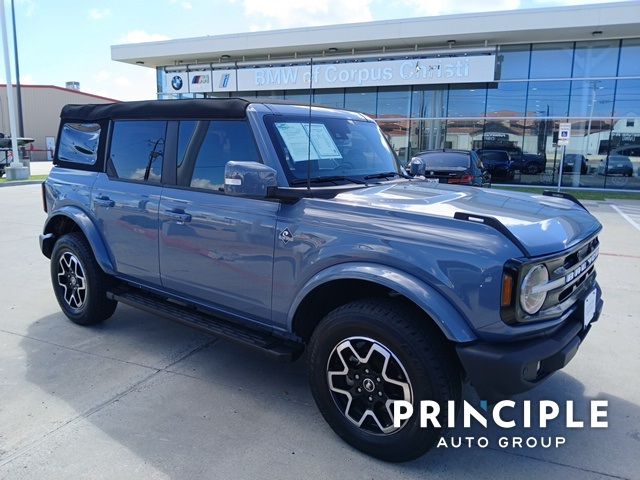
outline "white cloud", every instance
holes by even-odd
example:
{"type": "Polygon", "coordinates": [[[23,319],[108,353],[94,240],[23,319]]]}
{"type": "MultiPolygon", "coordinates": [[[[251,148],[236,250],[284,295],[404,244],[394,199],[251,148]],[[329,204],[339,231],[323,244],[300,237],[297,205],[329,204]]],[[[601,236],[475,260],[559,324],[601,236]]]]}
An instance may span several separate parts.
{"type": "Polygon", "coordinates": [[[101,9],[93,8],[89,10],[88,15],[90,19],[95,20],[101,20],[111,15],[111,11],[108,9],[101,9]]]}
{"type": "Polygon", "coordinates": [[[33,0],[18,0],[17,3],[18,7],[24,12],[27,17],[31,17],[33,14],[36,8],[36,6],[33,0]]]}
{"type": "Polygon", "coordinates": [[[163,34],[159,34],[149,33],[143,30],[133,30],[128,32],[119,39],[119,43],[123,44],[130,43],[140,43],[158,41],[167,40],[171,37],[163,34]]]}
{"type": "Polygon", "coordinates": [[[260,0],[242,0],[245,15],[250,18],[252,30],[268,30],[274,28],[283,28],[371,21],[373,18],[370,7],[373,0],[352,0],[348,2],[339,2],[328,0],[280,0],[277,4],[260,0]]]}
{"type": "Polygon", "coordinates": [[[191,2],[185,0],[181,1],[177,0],[169,0],[169,3],[173,5],[178,5],[185,10],[192,10],[193,6],[191,2]]]}
{"type": "Polygon", "coordinates": [[[21,84],[29,85],[33,85],[37,83],[36,82],[32,74],[26,73],[28,74],[22,74],[20,80],[21,84]]]}
{"type": "Polygon", "coordinates": [[[123,101],[130,100],[156,99],[156,73],[154,69],[129,65],[117,62],[108,62],[110,63],[89,77],[80,79],[81,87],[82,91],[123,101]]]}
{"type": "Polygon", "coordinates": [[[510,10],[519,8],[521,4],[520,0],[494,0],[491,2],[479,2],[476,0],[458,0],[454,1],[446,0],[401,0],[400,3],[405,7],[409,7],[418,15],[431,16],[464,13],[487,11],[497,11],[510,10]]]}

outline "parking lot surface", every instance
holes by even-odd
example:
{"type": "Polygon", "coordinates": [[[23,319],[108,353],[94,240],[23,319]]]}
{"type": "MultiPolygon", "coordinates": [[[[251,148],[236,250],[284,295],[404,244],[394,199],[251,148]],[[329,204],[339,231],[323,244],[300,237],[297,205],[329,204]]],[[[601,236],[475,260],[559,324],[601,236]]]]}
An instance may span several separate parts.
{"type": "MultiPolygon", "coordinates": [[[[576,416],[586,418],[589,399],[608,399],[608,429],[567,429],[557,424],[546,430],[514,428],[508,436],[565,436],[566,444],[559,448],[467,448],[435,449],[420,459],[406,464],[387,464],[370,458],[347,446],[330,429],[316,409],[308,389],[304,359],[291,364],[275,363],[258,353],[120,304],[113,318],[98,327],[84,328],[70,323],[61,312],[51,291],[48,262],[39,251],[37,238],[44,222],[39,185],[0,188],[0,479],[82,479],[294,478],[435,478],[563,478],[640,478],[640,348],[640,231],[628,220],[640,218],[640,202],[585,202],[604,225],[597,268],[606,303],[604,313],[569,366],[536,390],[516,399],[574,400],[576,416]]],[[[450,431],[446,436],[484,435],[492,439],[506,433],[492,428],[450,431]]],[[[479,401],[469,389],[465,394],[470,401],[479,401]]]]}

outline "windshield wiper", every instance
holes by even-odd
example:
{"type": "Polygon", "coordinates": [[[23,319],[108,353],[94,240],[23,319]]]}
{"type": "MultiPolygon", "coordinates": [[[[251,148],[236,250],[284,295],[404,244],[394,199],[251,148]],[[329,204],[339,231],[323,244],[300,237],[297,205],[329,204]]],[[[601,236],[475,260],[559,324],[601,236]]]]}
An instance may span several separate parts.
{"type": "Polygon", "coordinates": [[[394,172],[384,172],[367,175],[363,177],[365,180],[370,179],[382,178],[386,178],[398,176],[405,178],[407,178],[405,176],[397,172],[393,171],[394,172]]]}
{"type": "Polygon", "coordinates": [[[325,176],[321,177],[313,177],[309,179],[296,179],[291,181],[291,185],[303,185],[309,183],[323,183],[327,182],[348,181],[357,184],[367,185],[366,181],[357,178],[346,176],[325,176]]]}

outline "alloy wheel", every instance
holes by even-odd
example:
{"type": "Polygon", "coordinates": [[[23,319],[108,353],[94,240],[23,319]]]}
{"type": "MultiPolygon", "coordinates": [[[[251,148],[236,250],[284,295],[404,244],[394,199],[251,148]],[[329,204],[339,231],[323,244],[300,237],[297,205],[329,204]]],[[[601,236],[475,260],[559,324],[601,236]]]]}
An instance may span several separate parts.
{"type": "Polygon", "coordinates": [[[62,287],[64,301],[71,309],[76,311],[81,309],[85,303],[87,291],[86,284],[86,277],[82,265],[76,256],[72,253],[67,251],[60,256],[59,261],[57,280],[59,286],[62,287]]]}
{"type": "Polygon", "coordinates": [[[413,397],[411,382],[404,367],[398,358],[382,343],[366,337],[349,337],[338,344],[330,354],[327,366],[327,375],[328,385],[335,403],[346,418],[355,425],[371,434],[388,435],[396,432],[405,426],[406,420],[397,427],[393,426],[393,403],[401,399],[412,403],[413,397]]]}

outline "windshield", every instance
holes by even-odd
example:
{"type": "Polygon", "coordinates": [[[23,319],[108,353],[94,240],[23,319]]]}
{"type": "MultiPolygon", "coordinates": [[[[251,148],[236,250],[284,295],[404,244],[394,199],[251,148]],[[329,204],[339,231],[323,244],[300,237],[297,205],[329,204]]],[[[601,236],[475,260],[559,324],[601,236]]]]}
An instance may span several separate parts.
{"type": "Polygon", "coordinates": [[[399,164],[386,139],[375,123],[341,118],[334,118],[299,116],[269,116],[264,118],[270,135],[281,162],[291,184],[301,184],[309,178],[313,183],[330,182],[334,183],[339,182],[363,183],[368,179],[376,177],[384,178],[402,175],[399,164]]]}
{"type": "Polygon", "coordinates": [[[469,155],[455,152],[440,152],[436,153],[430,153],[419,155],[425,165],[426,168],[468,168],[470,165],[470,159],[469,155]]]}

